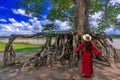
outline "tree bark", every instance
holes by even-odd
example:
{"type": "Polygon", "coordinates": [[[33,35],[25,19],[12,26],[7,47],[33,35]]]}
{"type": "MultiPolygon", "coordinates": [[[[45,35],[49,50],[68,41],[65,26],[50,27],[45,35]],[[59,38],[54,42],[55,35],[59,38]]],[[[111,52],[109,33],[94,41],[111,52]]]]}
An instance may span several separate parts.
{"type": "Polygon", "coordinates": [[[78,35],[84,35],[82,34],[86,33],[86,30],[89,34],[90,30],[90,29],[88,21],[88,9],[90,4],[90,0],[75,0],[76,8],[77,6],[76,11],[76,18],[75,19],[76,23],[75,30],[77,31],[78,35]]]}

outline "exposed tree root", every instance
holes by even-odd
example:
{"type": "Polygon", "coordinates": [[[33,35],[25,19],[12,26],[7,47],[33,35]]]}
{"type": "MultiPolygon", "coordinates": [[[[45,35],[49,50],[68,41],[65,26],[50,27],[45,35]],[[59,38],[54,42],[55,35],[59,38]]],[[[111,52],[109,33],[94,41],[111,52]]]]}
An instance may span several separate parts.
{"type": "MultiPolygon", "coordinates": [[[[27,61],[25,63],[23,66],[23,69],[24,71],[25,67],[28,67],[28,65],[30,70],[32,67],[37,68],[42,67],[40,66],[50,65],[56,61],[63,61],[68,60],[70,65],[74,66],[75,64],[73,63],[77,61],[75,60],[80,60],[82,56],[81,52],[83,51],[81,51],[79,54],[78,53],[76,58],[75,55],[73,52],[74,49],[78,46],[81,41],[81,38],[77,36],[79,35],[72,34],[74,33],[70,31],[68,32],[63,33],[65,32],[63,32],[58,34],[59,33],[53,33],[49,35],[44,33],[44,37],[45,35],[46,37],[46,41],[45,46],[44,44],[41,51],[37,53],[33,56],[27,61]],[[55,40],[56,40],[54,44],[52,44],[52,40],[53,34],[57,34],[57,37],[55,40]]],[[[110,66],[116,63],[116,61],[118,58],[115,48],[110,44],[108,43],[107,39],[111,39],[110,40],[112,39],[110,38],[106,35],[104,34],[106,33],[102,33],[98,34],[92,35],[93,39],[92,41],[98,48],[99,49],[102,51],[103,55],[102,57],[96,56],[98,55],[93,54],[94,58],[99,59],[103,61],[106,61],[110,66]]],[[[4,56],[3,61],[4,61],[4,65],[13,64],[15,63],[15,57],[16,57],[12,44],[15,39],[19,37],[25,38],[32,37],[40,35],[43,35],[41,32],[41,34],[39,33],[40,34],[30,35],[13,35],[9,38],[9,42],[6,45],[4,52],[4,56]]]]}

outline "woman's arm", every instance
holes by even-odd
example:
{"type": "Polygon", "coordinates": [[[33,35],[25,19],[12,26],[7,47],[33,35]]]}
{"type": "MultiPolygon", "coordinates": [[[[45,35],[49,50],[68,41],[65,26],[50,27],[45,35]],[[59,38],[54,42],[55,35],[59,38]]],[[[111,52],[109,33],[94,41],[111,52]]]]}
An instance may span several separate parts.
{"type": "Polygon", "coordinates": [[[76,53],[77,53],[81,50],[85,43],[86,42],[83,42],[80,44],[79,45],[74,51],[76,53]]]}
{"type": "Polygon", "coordinates": [[[102,52],[100,52],[91,42],[91,47],[92,49],[97,55],[102,56],[102,52]]]}

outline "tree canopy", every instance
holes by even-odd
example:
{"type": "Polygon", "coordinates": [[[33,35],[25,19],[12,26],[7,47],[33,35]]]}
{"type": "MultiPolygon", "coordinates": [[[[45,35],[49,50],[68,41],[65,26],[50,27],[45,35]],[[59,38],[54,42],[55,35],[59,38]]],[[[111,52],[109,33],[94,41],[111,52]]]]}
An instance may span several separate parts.
{"type": "MultiPolygon", "coordinates": [[[[76,11],[76,7],[77,7],[74,2],[76,0],[48,0],[50,1],[46,0],[24,0],[21,2],[16,3],[21,6],[24,10],[25,8],[26,14],[31,14],[36,17],[41,18],[42,18],[42,15],[44,11],[48,11],[48,13],[46,13],[47,17],[45,18],[51,21],[53,21],[57,19],[58,20],[66,21],[70,21],[71,22],[73,26],[70,27],[74,27],[75,25],[74,26],[75,22],[74,19],[76,11]]],[[[89,15],[89,19],[90,17],[90,16],[95,14],[96,13],[101,12],[101,16],[100,16],[101,18],[97,20],[98,26],[98,27],[97,31],[101,31],[107,28],[112,26],[116,28],[120,28],[120,21],[117,17],[120,13],[120,3],[117,2],[113,4],[111,1],[113,0],[90,0],[89,15]]],[[[93,25],[92,27],[94,27],[93,25]]]]}

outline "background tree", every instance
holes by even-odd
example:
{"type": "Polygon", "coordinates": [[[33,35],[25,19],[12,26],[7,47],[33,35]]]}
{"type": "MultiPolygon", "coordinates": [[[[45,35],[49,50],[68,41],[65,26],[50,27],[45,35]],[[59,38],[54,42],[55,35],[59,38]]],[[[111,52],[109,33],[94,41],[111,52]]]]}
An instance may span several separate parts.
{"type": "MultiPolygon", "coordinates": [[[[102,51],[104,56],[103,57],[99,57],[95,55],[94,56],[95,58],[100,59],[109,63],[109,65],[115,64],[115,60],[117,59],[117,55],[115,50],[113,46],[108,43],[107,39],[111,40],[112,41],[110,37],[105,34],[104,32],[98,32],[97,34],[95,30],[94,32],[89,24],[89,17],[95,13],[100,11],[104,14],[101,14],[102,16],[101,20],[99,20],[99,26],[97,31],[103,31],[105,28],[110,26],[111,25],[115,25],[113,26],[119,25],[118,21],[116,18],[116,17],[119,13],[119,5],[111,5],[109,1],[110,0],[48,0],[24,0],[23,1],[18,3],[18,5],[19,5],[26,10],[26,14],[31,14],[36,17],[41,18],[42,18],[41,13],[49,7],[51,8],[48,12],[46,19],[48,19],[54,23],[55,20],[68,21],[70,22],[72,30],[64,31],[60,32],[56,32],[52,31],[52,33],[37,33],[37,34],[33,36],[41,35],[47,36],[45,45],[43,46],[41,51],[36,54],[31,58],[30,57],[29,62],[35,66],[40,67],[40,66],[52,63],[57,60],[69,60],[70,64],[73,65],[73,64],[78,58],[78,61],[81,57],[81,52],[76,56],[78,57],[74,57],[73,51],[79,44],[82,40],[81,36],[86,32],[92,35],[93,39],[92,40],[96,45],[102,51]],[[57,35],[56,39],[54,44],[51,44],[53,34],[57,35]],[[110,11],[113,10],[113,8],[116,13],[110,11]]],[[[29,36],[25,35],[12,35],[12,38],[10,39],[8,44],[11,45],[15,38],[20,37],[34,37],[32,36],[34,35],[29,36]]],[[[5,49],[4,55],[9,54],[7,53],[7,49],[13,49],[7,46],[5,49]]],[[[6,60],[8,60],[8,57],[7,59],[5,55],[4,57],[4,62],[7,63],[6,60]]],[[[47,29],[48,27],[50,25],[47,25],[47,29]]]]}

